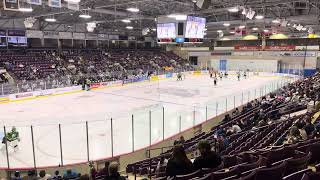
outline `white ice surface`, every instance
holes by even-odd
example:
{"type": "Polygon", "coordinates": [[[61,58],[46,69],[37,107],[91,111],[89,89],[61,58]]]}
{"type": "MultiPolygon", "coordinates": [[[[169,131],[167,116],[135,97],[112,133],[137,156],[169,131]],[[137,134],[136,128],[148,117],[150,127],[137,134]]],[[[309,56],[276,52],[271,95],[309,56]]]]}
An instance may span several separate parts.
{"type": "MultiPolygon", "coordinates": [[[[9,147],[9,160],[11,168],[34,167],[32,148],[31,124],[33,128],[36,166],[56,166],[61,162],[58,124],[61,124],[62,154],[64,164],[83,162],[87,161],[87,154],[86,121],[88,121],[89,147],[90,160],[95,160],[111,156],[111,117],[113,121],[113,144],[114,155],[132,152],[132,114],[134,121],[134,149],[136,150],[149,145],[149,119],[151,114],[151,143],[160,142],[163,138],[162,117],[164,106],[164,136],[168,137],[202,122],[209,118],[222,113],[226,110],[226,100],[228,111],[234,107],[260,96],[263,92],[278,88],[285,80],[279,77],[271,77],[253,76],[245,80],[238,81],[235,76],[231,76],[227,79],[223,78],[215,88],[213,80],[206,76],[187,76],[185,81],[176,81],[175,79],[126,85],[122,87],[117,87],[92,91],[86,91],[74,94],[37,99],[0,105],[0,112],[1,116],[0,124],[3,128],[4,124],[9,132],[12,126],[16,126],[21,138],[18,151],[14,152],[9,147]],[[181,118],[181,128],[179,122],[181,118]]],[[[0,167],[7,167],[5,146],[0,144],[0,167]]]]}

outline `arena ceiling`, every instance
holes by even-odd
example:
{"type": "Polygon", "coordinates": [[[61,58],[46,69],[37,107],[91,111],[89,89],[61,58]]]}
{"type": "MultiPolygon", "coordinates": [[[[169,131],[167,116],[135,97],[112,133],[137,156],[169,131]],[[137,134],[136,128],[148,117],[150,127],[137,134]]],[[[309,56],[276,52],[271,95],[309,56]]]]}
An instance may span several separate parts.
{"type": "MultiPolygon", "coordinates": [[[[206,9],[197,7],[194,0],[81,0],[80,5],[80,11],[68,10],[66,2],[62,1],[62,8],[55,8],[49,7],[46,0],[42,0],[43,4],[41,6],[33,5],[33,12],[24,13],[15,11],[0,10],[0,27],[10,27],[8,28],[20,27],[16,24],[23,23],[25,18],[32,17],[36,18],[37,22],[32,29],[61,31],[85,31],[85,28],[80,28],[87,22],[97,22],[98,26],[95,31],[100,32],[116,33],[141,34],[142,29],[147,28],[152,29],[156,27],[155,17],[176,13],[199,16],[207,18],[207,33],[209,38],[217,36],[217,30],[222,30],[226,33],[241,25],[245,25],[248,30],[254,27],[261,29],[268,28],[281,25],[271,22],[276,19],[286,20],[291,24],[300,24],[307,28],[311,27],[318,32],[320,31],[320,0],[211,0],[210,6],[206,9]],[[250,8],[258,14],[264,15],[264,19],[254,19],[250,20],[241,14],[241,10],[237,12],[230,12],[229,9],[234,7],[250,8]],[[93,17],[89,19],[78,18],[80,14],[88,14],[93,17]],[[48,17],[53,17],[58,20],[55,22],[47,22],[43,20],[48,17]],[[139,12],[134,13],[126,10],[131,7],[138,8],[139,12]],[[131,19],[131,23],[125,23],[120,20],[131,19]],[[222,25],[226,22],[231,25],[227,27],[222,25]],[[132,26],[131,30],[125,27],[132,26]]],[[[289,26],[287,27],[281,27],[281,31],[293,33],[297,33],[296,29],[289,26]]]]}

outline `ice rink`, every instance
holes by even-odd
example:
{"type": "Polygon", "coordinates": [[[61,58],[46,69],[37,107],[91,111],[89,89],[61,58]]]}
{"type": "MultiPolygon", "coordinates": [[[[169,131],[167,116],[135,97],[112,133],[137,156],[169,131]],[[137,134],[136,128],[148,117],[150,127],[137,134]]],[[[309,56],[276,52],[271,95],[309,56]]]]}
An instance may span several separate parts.
{"type": "MultiPolygon", "coordinates": [[[[100,89],[71,94],[4,104],[0,104],[0,125],[10,131],[12,126],[16,126],[21,138],[18,151],[14,152],[9,146],[9,160],[10,168],[17,168],[51,166],[56,166],[62,163],[66,164],[86,162],[89,154],[90,161],[130,152],[160,141],[195,125],[203,122],[207,119],[215,116],[278,88],[290,79],[272,74],[267,74],[256,76],[251,75],[246,79],[237,80],[236,76],[230,76],[218,81],[218,85],[214,86],[213,81],[208,75],[194,76],[188,74],[183,82],[175,79],[131,84],[119,87],[100,89]],[[113,135],[111,138],[111,119],[112,117],[113,135]],[[33,156],[32,135],[34,140],[34,154],[33,156]],[[59,123],[61,128],[61,137],[59,134],[59,123]],[[86,149],[88,141],[89,151],[86,149]]],[[[6,147],[1,143],[0,148],[0,167],[7,168],[6,147]]]]}

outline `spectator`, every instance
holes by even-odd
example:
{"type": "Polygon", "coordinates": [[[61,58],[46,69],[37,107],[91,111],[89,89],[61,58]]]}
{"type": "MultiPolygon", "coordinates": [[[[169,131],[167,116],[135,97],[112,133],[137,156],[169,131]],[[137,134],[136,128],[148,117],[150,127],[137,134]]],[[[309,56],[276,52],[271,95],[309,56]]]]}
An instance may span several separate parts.
{"type": "Polygon", "coordinates": [[[65,180],[74,179],[79,177],[79,174],[75,172],[70,169],[68,169],[64,175],[63,178],[65,180]]]}
{"type": "Polygon", "coordinates": [[[300,135],[303,140],[307,140],[308,138],[308,136],[305,130],[303,123],[298,122],[296,125],[299,130],[300,135]]]}
{"type": "Polygon", "coordinates": [[[100,176],[109,176],[109,168],[110,162],[108,161],[106,161],[104,165],[104,168],[101,169],[98,174],[100,176]]]}
{"type": "Polygon", "coordinates": [[[195,169],[197,170],[203,168],[214,168],[218,167],[221,163],[222,162],[221,157],[211,150],[211,147],[208,141],[203,140],[199,142],[198,146],[198,150],[199,150],[201,155],[195,159],[194,163],[193,164],[195,169]]]}
{"type": "Polygon", "coordinates": [[[233,133],[237,133],[241,132],[241,129],[239,125],[238,124],[234,124],[232,127],[232,131],[233,133]]]}
{"type": "Polygon", "coordinates": [[[302,140],[302,138],[300,134],[299,129],[298,130],[297,126],[292,126],[290,129],[289,134],[287,138],[287,143],[292,144],[297,142],[301,140],[302,140]]]}
{"type": "Polygon", "coordinates": [[[233,117],[239,115],[240,113],[239,109],[237,108],[236,107],[235,111],[232,112],[232,115],[233,117]]]}
{"type": "Polygon", "coordinates": [[[27,176],[22,178],[24,179],[22,180],[38,180],[37,174],[35,170],[29,170],[27,176]]]}
{"type": "Polygon", "coordinates": [[[116,162],[112,162],[111,164],[110,162],[109,169],[109,176],[107,176],[106,175],[105,180],[125,180],[126,178],[120,175],[118,171],[119,169],[119,164],[116,162]]]}
{"type": "Polygon", "coordinates": [[[163,156],[160,158],[160,161],[158,163],[155,171],[158,176],[161,172],[161,167],[165,167],[167,164],[168,160],[163,156]]]}
{"type": "Polygon", "coordinates": [[[183,145],[185,142],[185,140],[183,136],[180,136],[179,140],[175,140],[174,143],[174,145],[180,145],[178,144],[183,145]]]}
{"type": "Polygon", "coordinates": [[[304,127],[307,136],[310,136],[315,129],[314,125],[311,123],[311,118],[308,117],[305,121],[306,122],[305,129],[304,127]]]}
{"type": "Polygon", "coordinates": [[[173,177],[177,175],[183,175],[187,174],[192,173],[194,168],[192,163],[187,157],[184,148],[180,145],[178,145],[173,148],[173,152],[172,156],[168,161],[166,169],[166,175],[170,177],[173,177]]]}
{"type": "Polygon", "coordinates": [[[45,170],[41,170],[39,173],[39,180],[46,180],[51,179],[51,175],[47,174],[46,174],[45,170]]]}
{"type": "Polygon", "coordinates": [[[221,152],[225,150],[229,145],[229,140],[224,136],[226,135],[218,135],[217,138],[218,151],[221,152]]]}
{"type": "Polygon", "coordinates": [[[13,180],[22,180],[22,178],[20,176],[20,172],[19,171],[15,171],[14,176],[12,179],[13,180]]]}
{"type": "Polygon", "coordinates": [[[53,177],[50,179],[55,180],[62,180],[62,176],[58,173],[61,173],[57,170],[56,170],[53,177]]]}
{"type": "Polygon", "coordinates": [[[95,167],[91,167],[90,172],[91,178],[94,180],[95,180],[97,175],[98,175],[98,173],[95,167]]]}
{"type": "Polygon", "coordinates": [[[231,118],[229,114],[226,114],[223,120],[221,121],[223,122],[227,122],[231,121],[231,118]]]}

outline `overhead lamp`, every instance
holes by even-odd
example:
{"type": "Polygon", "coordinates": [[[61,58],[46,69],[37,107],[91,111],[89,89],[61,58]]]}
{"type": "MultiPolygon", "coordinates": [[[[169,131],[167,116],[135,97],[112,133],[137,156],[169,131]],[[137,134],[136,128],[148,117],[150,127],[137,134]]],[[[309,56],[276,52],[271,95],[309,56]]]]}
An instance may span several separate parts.
{"type": "Polygon", "coordinates": [[[235,34],[235,32],[233,31],[228,32],[231,34],[235,34]]]}
{"type": "Polygon", "coordinates": [[[259,20],[263,19],[265,17],[261,15],[257,15],[255,18],[259,20]]]}
{"type": "Polygon", "coordinates": [[[134,13],[139,12],[139,9],[137,8],[127,8],[126,10],[130,12],[136,12],[134,13]]]}
{"type": "Polygon", "coordinates": [[[239,8],[237,7],[231,7],[233,8],[229,8],[228,11],[234,13],[238,12],[239,10],[239,8]]]}
{"type": "Polygon", "coordinates": [[[243,29],[247,26],[244,25],[241,25],[240,24],[239,29],[243,29]]]}
{"type": "Polygon", "coordinates": [[[230,23],[223,23],[223,26],[227,27],[230,26],[230,23]]]}
{"type": "Polygon", "coordinates": [[[155,31],[156,31],[156,28],[153,28],[150,30],[155,31]]]}
{"type": "Polygon", "coordinates": [[[64,0],[71,3],[78,3],[82,0],[64,0]]]}
{"type": "Polygon", "coordinates": [[[54,18],[45,18],[45,21],[50,22],[56,22],[56,19],[54,18]]]}
{"type": "Polygon", "coordinates": [[[131,30],[132,29],[134,28],[131,26],[127,26],[126,28],[131,30]]]}
{"type": "Polygon", "coordinates": [[[34,10],[30,7],[21,7],[20,6],[19,11],[24,12],[31,12],[34,10]]]}
{"type": "Polygon", "coordinates": [[[90,19],[92,17],[88,14],[82,14],[78,16],[81,18],[86,19],[90,19]]]}
{"type": "Polygon", "coordinates": [[[166,17],[177,19],[175,20],[186,20],[187,19],[187,15],[179,14],[171,14],[166,17]]]}
{"type": "Polygon", "coordinates": [[[280,21],[279,19],[276,19],[272,20],[272,24],[273,23],[277,24],[281,22],[280,21]]]}
{"type": "Polygon", "coordinates": [[[218,33],[222,33],[224,31],[220,30],[217,30],[218,33]]]}
{"type": "Polygon", "coordinates": [[[128,19],[122,19],[124,20],[120,20],[125,23],[130,23],[132,21],[128,19]]]}
{"type": "Polygon", "coordinates": [[[268,29],[264,29],[264,30],[262,31],[266,33],[270,31],[268,29]]]}
{"type": "Polygon", "coordinates": [[[254,31],[257,31],[259,29],[255,27],[251,29],[254,31]]]}

